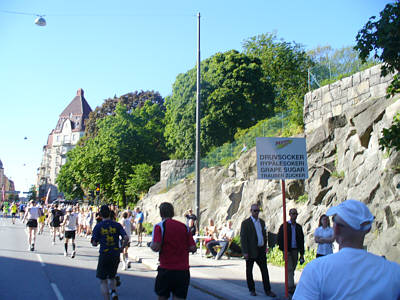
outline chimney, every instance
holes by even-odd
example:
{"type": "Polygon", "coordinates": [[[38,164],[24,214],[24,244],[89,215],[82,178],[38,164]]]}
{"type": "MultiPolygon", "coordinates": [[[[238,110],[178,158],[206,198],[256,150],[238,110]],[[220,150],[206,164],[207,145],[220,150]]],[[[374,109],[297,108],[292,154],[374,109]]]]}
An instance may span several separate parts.
{"type": "Polygon", "coordinates": [[[84,96],[84,92],[82,88],[79,88],[77,92],[77,96],[85,97],[84,96]]]}

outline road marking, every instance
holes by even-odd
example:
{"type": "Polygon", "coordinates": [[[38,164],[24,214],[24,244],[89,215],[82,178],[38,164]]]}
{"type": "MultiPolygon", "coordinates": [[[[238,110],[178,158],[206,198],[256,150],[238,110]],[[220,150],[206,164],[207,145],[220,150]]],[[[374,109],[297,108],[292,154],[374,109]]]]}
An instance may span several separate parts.
{"type": "Polygon", "coordinates": [[[51,287],[52,287],[55,294],[56,294],[57,300],[64,300],[64,299],[60,291],[55,283],[51,283],[51,287]]]}
{"type": "Polygon", "coordinates": [[[43,258],[39,255],[41,254],[36,254],[38,258],[38,259],[40,262],[42,267],[45,267],[46,266],[42,259],[43,258]]]}

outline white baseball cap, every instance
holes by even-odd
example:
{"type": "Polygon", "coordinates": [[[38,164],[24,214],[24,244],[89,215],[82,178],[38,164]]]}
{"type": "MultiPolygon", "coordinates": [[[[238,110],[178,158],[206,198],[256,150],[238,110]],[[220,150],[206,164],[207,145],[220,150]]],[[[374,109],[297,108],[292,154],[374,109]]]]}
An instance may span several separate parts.
{"type": "Polygon", "coordinates": [[[332,216],[337,215],[341,217],[350,227],[356,230],[362,231],[366,231],[370,229],[374,218],[367,206],[363,203],[359,201],[351,199],[348,199],[336,206],[329,208],[326,214],[328,216],[332,216]]]}

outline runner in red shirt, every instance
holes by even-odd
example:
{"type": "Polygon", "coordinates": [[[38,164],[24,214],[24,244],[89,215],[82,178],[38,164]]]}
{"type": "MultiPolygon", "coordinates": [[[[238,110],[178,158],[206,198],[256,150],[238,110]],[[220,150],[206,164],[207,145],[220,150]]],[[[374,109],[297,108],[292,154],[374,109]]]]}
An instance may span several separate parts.
{"type": "Polygon", "coordinates": [[[169,299],[171,292],[174,296],[174,299],[186,299],[190,280],[189,263],[189,252],[195,252],[197,249],[191,233],[186,225],[178,221],[171,219],[174,215],[174,209],[171,203],[165,202],[160,205],[160,214],[162,221],[154,226],[153,233],[153,238],[150,246],[153,251],[159,252],[160,267],[159,265],[155,285],[155,290],[159,300],[169,299]]]}

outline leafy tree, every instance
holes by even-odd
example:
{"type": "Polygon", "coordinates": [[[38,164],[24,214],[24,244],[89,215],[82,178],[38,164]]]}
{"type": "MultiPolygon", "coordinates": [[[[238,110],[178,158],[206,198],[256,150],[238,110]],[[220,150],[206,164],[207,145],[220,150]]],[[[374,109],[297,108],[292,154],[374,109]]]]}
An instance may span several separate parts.
{"type": "MultiPolygon", "coordinates": [[[[263,78],[260,60],[232,50],[224,53],[218,53],[201,63],[201,121],[201,137],[202,153],[207,153],[212,147],[221,145],[227,141],[232,141],[235,133],[240,128],[246,128],[252,126],[258,121],[272,114],[274,105],[272,91],[269,85],[263,78]]],[[[173,87],[172,95],[166,98],[166,123],[165,134],[168,147],[174,152],[174,156],[178,158],[190,158],[194,157],[196,122],[195,118],[196,104],[196,69],[191,69],[187,73],[178,75],[173,87]]]]}
{"type": "Polygon", "coordinates": [[[81,148],[75,148],[67,153],[68,160],[65,165],[61,168],[56,180],[57,185],[59,190],[63,192],[66,199],[69,200],[82,199],[84,195],[84,190],[83,192],[82,186],[80,182],[80,178],[77,174],[77,170],[75,168],[78,162],[77,159],[72,159],[72,157],[80,157],[75,155],[81,148]]]}
{"type": "MultiPolygon", "coordinates": [[[[114,115],[110,115],[98,120],[97,125],[98,130],[96,136],[86,140],[84,144],[79,145],[68,153],[68,161],[61,169],[57,181],[61,190],[72,198],[79,184],[81,191],[94,190],[96,186],[100,185],[100,197],[107,202],[118,202],[124,206],[131,200],[126,193],[127,181],[134,170],[135,165],[146,163],[150,165],[157,165],[167,157],[163,143],[163,126],[164,110],[157,104],[147,101],[142,107],[138,107],[129,112],[123,104],[117,103],[114,115]]],[[[159,175],[153,173],[154,178],[159,175]]]]}
{"type": "MultiPolygon", "coordinates": [[[[376,21],[376,16],[371,17],[362,29],[358,33],[356,37],[357,43],[355,47],[360,53],[360,57],[364,62],[373,52],[373,57],[383,62],[381,69],[381,76],[385,76],[390,73],[396,73],[392,81],[387,90],[387,97],[392,96],[400,92],[400,79],[398,73],[400,70],[400,0],[392,4],[387,4],[382,12],[380,12],[380,19],[376,21]]],[[[399,115],[394,118],[392,125],[389,129],[383,129],[383,136],[379,141],[381,148],[389,150],[393,148],[399,151],[399,115]]]]}
{"type": "Polygon", "coordinates": [[[127,107],[128,112],[132,111],[136,108],[144,106],[145,102],[149,101],[152,103],[156,103],[163,107],[164,101],[162,97],[158,92],[150,91],[136,91],[132,93],[129,93],[119,97],[109,98],[105,100],[101,107],[96,107],[96,109],[89,114],[89,117],[85,124],[85,137],[88,138],[94,137],[97,134],[98,128],[96,124],[98,120],[107,116],[111,115],[115,115],[115,110],[117,103],[120,103],[127,107]]]}
{"type": "Polygon", "coordinates": [[[37,199],[37,191],[35,186],[33,185],[32,185],[29,190],[28,199],[28,200],[32,200],[36,201],[37,199]]]}
{"type": "Polygon", "coordinates": [[[127,195],[131,196],[135,199],[138,199],[138,195],[142,193],[147,191],[150,187],[156,183],[156,182],[152,174],[153,167],[147,164],[139,164],[133,167],[133,173],[127,181],[127,187],[126,191],[127,195]]]}
{"type": "MultiPolygon", "coordinates": [[[[384,62],[381,68],[381,75],[385,76],[390,73],[400,72],[400,1],[397,1],[392,4],[387,4],[382,12],[380,12],[380,19],[376,21],[376,17],[372,16],[362,29],[358,33],[356,37],[357,43],[355,47],[356,50],[360,51],[360,58],[365,62],[372,52],[374,58],[384,62]]],[[[393,96],[396,93],[400,92],[400,80],[397,73],[388,89],[388,93],[393,96]]]]}
{"type": "Polygon", "coordinates": [[[326,46],[319,46],[309,51],[308,52],[315,64],[311,71],[318,81],[321,86],[327,83],[335,81],[343,77],[350,75],[377,64],[378,62],[372,58],[367,58],[364,63],[359,57],[359,52],[355,50],[352,46],[343,47],[339,49],[334,49],[328,45],[326,46]]]}
{"type": "Polygon", "coordinates": [[[379,139],[380,149],[381,150],[385,150],[385,149],[390,152],[391,149],[396,149],[394,150],[400,151],[400,113],[397,113],[394,118],[393,121],[392,126],[388,128],[383,128],[382,133],[383,137],[379,139]]]}
{"type": "Polygon", "coordinates": [[[275,112],[291,110],[291,120],[300,125],[303,125],[303,99],[307,89],[308,68],[314,64],[301,45],[294,42],[290,43],[283,40],[278,40],[275,33],[265,33],[245,40],[243,44],[245,54],[258,58],[262,61],[263,76],[265,81],[271,85],[273,89],[275,98],[275,112]]]}

